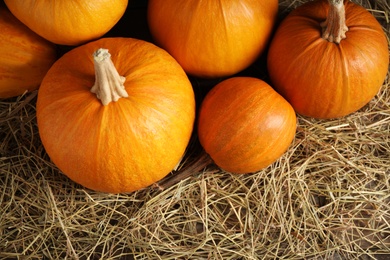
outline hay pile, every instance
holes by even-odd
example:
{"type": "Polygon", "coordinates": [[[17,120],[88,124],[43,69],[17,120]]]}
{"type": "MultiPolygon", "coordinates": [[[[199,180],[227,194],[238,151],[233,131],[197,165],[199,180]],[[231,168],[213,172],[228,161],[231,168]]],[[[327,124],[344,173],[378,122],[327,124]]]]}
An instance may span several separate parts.
{"type": "MultiPolygon", "coordinates": [[[[35,114],[36,91],[14,99],[0,100],[0,259],[230,259],[388,259],[390,252],[390,80],[388,77],[379,94],[364,108],[345,118],[334,120],[315,120],[298,116],[299,123],[295,140],[286,154],[271,166],[255,174],[245,175],[233,175],[221,171],[212,164],[180,182],[161,191],[157,186],[129,194],[103,194],[84,189],[63,176],[50,161],[41,144],[37,130],[35,114]]],[[[368,8],[382,23],[390,36],[390,8],[388,0],[361,0],[356,2],[368,8]]],[[[279,1],[283,15],[304,1],[292,0],[279,1]]],[[[194,141],[182,166],[184,168],[193,161],[200,146],[194,141]]]]}

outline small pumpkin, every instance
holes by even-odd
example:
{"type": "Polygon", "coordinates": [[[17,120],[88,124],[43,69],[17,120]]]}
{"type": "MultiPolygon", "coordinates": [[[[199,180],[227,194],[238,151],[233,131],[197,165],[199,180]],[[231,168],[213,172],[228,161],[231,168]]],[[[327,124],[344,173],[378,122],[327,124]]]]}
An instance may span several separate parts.
{"type": "Polygon", "coordinates": [[[389,62],[388,44],[385,34],[377,20],[364,8],[349,1],[344,4],[342,0],[316,0],[302,5],[290,13],[279,26],[271,43],[267,61],[270,78],[275,89],[287,99],[299,114],[316,118],[335,118],[345,116],[358,110],[368,103],[378,92],[387,74],[389,62]]]}
{"type": "Polygon", "coordinates": [[[46,73],[57,58],[56,46],[36,34],[14,17],[4,5],[0,4],[0,91],[0,98],[5,98],[14,97],[22,94],[27,91],[32,91],[37,89],[46,73]]]}
{"type": "Polygon", "coordinates": [[[214,78],[232,75],[244,69],[253,63],[264,50],[272,31],[278,11],[278,0],[235,0],[223,1],[207,0],[203,1],[195,0],[178,1],[174,0],[148,0],[148,22],[151,34],[158,45],[167,50],[182,66],[186,72],[192,75],[205,78],[214,78]]]}
{"type": "Polygon", "coordinates": [[[111,193],[130,192],[144,188],[163,178],[179,163],[185,151],[192,133],[195,114],[195,101],[191,83],[180,65],[164,50],[148,42],[129,38],[103,38],[72,49],[59,59],[47,73],[38,92],[37,109],[37,119],[41,140],[49,156],[62,172],[76,182],[90,189],[111,193]]]}
{"type": "Polygon", "coordinates": [[[289,103],[265,82],[259,79],[250,77],[232,77],[219,83],[207,94],[200,107],[198,126],[198,134],[200,142],[204,149],[218,166],[226,171],[236,173],[248,173],[258,171],[268,166],[278,159],[289,147],[295,135],[297,121],[295,112],[289,103]]]}
{"type": "Polygon", "coordinates": [[[112,28],[119,20],[123,16],[129,0],[101,0],[97,1],[83,0],[58,0],[54,1],[38,0],[5,0],[6,5],[15,16],[32,30],[41,36],[50,41],[57,44],[75,46],[98,38],[102,36],[112,28]]]}

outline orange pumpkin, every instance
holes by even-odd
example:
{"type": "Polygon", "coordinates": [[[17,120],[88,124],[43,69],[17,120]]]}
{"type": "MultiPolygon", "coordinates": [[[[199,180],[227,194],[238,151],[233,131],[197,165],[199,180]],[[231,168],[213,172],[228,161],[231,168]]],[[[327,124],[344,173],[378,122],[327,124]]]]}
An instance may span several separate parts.
{"type": "Polygon", "coordinates": [[[244,69],[253,63],[264,49],[270,36],[278,11],[278,0],[261,1],[255,0],[237,0],[223,1],[207,0],[203,1],[195,0],[180,1],[174,0],[148,0],[148,21],[151,33],[157,44],[168,51],[182,66],[187,73],[200,77],[213,78],[232,75],[244,69]]]}
{"type": "Polygon", "coordinates": [[[295,135],[297,122],[295,112],[289,103],[266,83],[260,79],[248,77],[234,77],[223,81],[215,86],[206,96],[200,107],[198,127],[198,134],[201,145],[217,165],[228,172],[239,173],[248,173],[257,171],[268,166],[275,161],[287,150],[295,135]]]}
{"type": "Polygon", "coordinates": [[[317,0],[303,5],[291,12],[280,25],[271,43],[268,58],[268,67],[271,80],[276,90],[284,96],[299,114],[317,118],[335,118],[344,116],[356,111],[368,103],[378,92],[387,74],[389,62],[389,55],[387,39],[379,23],[369,12],[362,7],[349,1],[344,4],[342,0],[330,0],[330,4],[325,0],[317,0]]]}
{"type": "Polygon", "coordinates": [[[77,45],[100,37],[111,29],[119,20],[123,16],[129,0],[101,0],[97,1],[83,0],[58,0],[54,1],[38,0],[6,0],[4,1],[12,13],[32,30],[43,37],[56,44],[69,45],[77,45]]]}
{"type": "Polygon", "coordinates": [[[192,132],[195,113],[195,101],[191,84],[182,68],[167,52],[148,42],[129,38],[102,38],[102,39],[77,47],[64,55],[54,64],[45,77],[39,90],[37,104],[37,118],[40,136],[47,153],[60,170],[77,183],[94,190],[114,193],[135,191],[148,186],[163,178],[178,164],[184,153],[192,132]]]}
{"type": "Polygon", "coordinates": [[[33,32],[13,16],[6,7],[0,4],[0,93],[0,98],[7,98],[20,95],[27,91],[32,91],[37,89],[46,73],[57,58],[56,49],[55,45],[42,38],[33,32]]]}

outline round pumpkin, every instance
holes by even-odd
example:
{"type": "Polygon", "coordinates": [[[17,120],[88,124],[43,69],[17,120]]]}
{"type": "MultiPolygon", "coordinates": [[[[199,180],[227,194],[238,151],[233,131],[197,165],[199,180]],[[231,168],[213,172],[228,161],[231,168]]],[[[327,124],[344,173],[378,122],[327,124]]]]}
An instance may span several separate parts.
{"type": "Polygon", "coordinates": [[[263,51],[268,41],[274,25],[278,10],[278,0],[272,0],[261,1],[255,0],[225,0],[221,1],[209,0],[202,1],[196,0],[179,1],[175,0],[148,0],[148,22],[151,34],[158,45],[167,50],[182,66],[187,73],[198,77],[211,78],[229,76],[243,70],[254,62],[263,51]]]}
{"type": "Polygon", "coordinates": [[[53,1],[41,0],[6,0],[4,1],[12,13],[32,30],[43,37],[54,43],[64,45],[78,45],[91,40],[96,39],[102,36],[112,28],[119,20],[123,16],[129,0],[101,0],[97,1],[83,0],[57,0],[53,1]]]}
{"type": "Polygon", "coordinates": [[[290,13],[280,24],[270,45],[268,56],[268,67],[270,78],[275,89],[285,97],[299,114],[316,118],[335,118],[345,116],[358,110],[368,103],[378,92],[387,74],[389,62],[389,55],[387,39],[378,21],[364,8],[349,1],[344,4],[339,0],[330,0],[330,4],[325,0],[316,0],[302,5],[290,13]]]}
{"type": "Polygon", "coordinates": [[[207,94],[200,107],[198,126],[198,134],[200,142],[204,149],[218,166],[226,171],[236,173],[249,173],[261,170],[276,161],[289,147],[295,135],[297,121],[295,112],[289,103],[265,82],[259,79],[250,77],[232,77],[219,83],[207,94]]]}
{"type": "Polygon", "coordinates": [[[56,46],[36,34],[14,17],[4,5],[0,3],[0,93],[0,98],[6,98],[18,96],[28,91],[32,91],[37,89],[46,73],[57,58],[56,46]]]}
{"type": "Polygon", "coordinates": [[[148,186],[163,178],[179,163],[185,151],[192,133],[195,114],[195,100],[191,84],[182,68],[167,52],[149,42],[128,38],[102,38],[102,39],[77,47],[60,58],[47,73],[38,92],[37,109],[37,119],[41,140],[49,156],[62,172],[76,182],[90,189],[114,193],[135,191],[148,186]]]}

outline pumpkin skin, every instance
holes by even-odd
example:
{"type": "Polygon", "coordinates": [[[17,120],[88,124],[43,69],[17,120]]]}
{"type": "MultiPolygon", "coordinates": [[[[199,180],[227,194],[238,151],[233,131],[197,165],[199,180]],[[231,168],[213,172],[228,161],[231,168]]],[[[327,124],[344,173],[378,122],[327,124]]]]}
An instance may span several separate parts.
{"type": "Polygon", "coordinates": [[[112,28],[119,20],[123,16],[129,0],[101,0],[97,1],[83,0],[58,0],[54,1],[40,0],[4,0],[9,9],[15,16],[32,30],[41,36],[50,41],[57,44],[75,46],[98,38],[102,36],[112,28]]]}
{"type": "Polygon", "coordinates": [[[265,48],[271,34],[278,11],[278,0],[272,0],[261,1],[255,0],[225,0],[221,1],[209,0],[202,1],[196,0],[149,0],[148,5],[148,22],[151,34],[158,45],[167,50],[181,65],[187,73],[198,77],[211,78],[230,76],[244,69],[253,63],[265,48]]]}
{"type": "Polygon", "coordinates": [[[49,156],[59,169],[71,179],[88,188],[99,191],[114,193],[135,191],[146,187],[161,179],[171,171],[182,158],[192,133],[195,114],[195,101],[191,83],[182,68],[167,52],[148,42],[129,38],[104,38],[78,47],[65,54],[51,68],[44,79],[38,93],[37,108],[37,121],[42,142],[49,156]],[[128,94],[128,98],[121,98],[104,106],[94,93],[90,91],[95,79],[92,55],[99,48],[109,49],[113,63],[120,74],[126,78],[124,86],[128,94]]]}
{"type": "Polygon", "coordinates": [[[219,83],[207,94],[201,105],[198,120],[198,134],[200,142],[204,149],[218,166],[226,171],[234,173],[249,173],[261,170],[276,161],[289,147],[295,135],[297,121],[295,112],[289,103],[266,83],[260,79],[248,77],[233,77],[219,83]]]}
{"type": "Polygon", "coordinates": [[[0,4],[0,67],[0,98],[6,98],[18,96],[27,91],[32,91],[37,89],[46,73],[57,58],[56,46],[36,34],[13,16],[6,7],[0,4]]]}
{"type": "Polygon", "coordinates": [[[321,28],[320,23],[326,19],[329,6],[326,0],[309,2],[299,7],[290,13],[280,25],[271,43],[267,61],[270,78],[275,89],[285,97],[299,114],[316,118],[335,118],[345,116],[358,110],[368,103],[378,92],[387,74],[389,61],[388,45],[385,34],[376,19],[364,8],[349,1],[345,3],[346,24],[349,29],[346,33],[346,37],[338,44],[329,42],[321,38],[321,28]]]}

